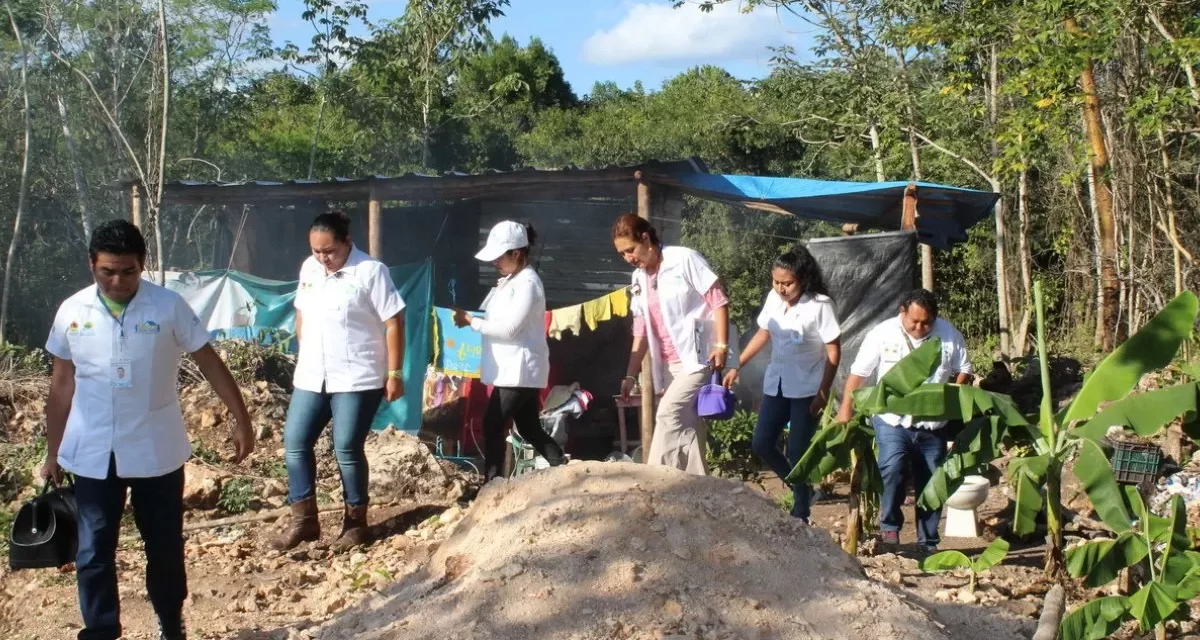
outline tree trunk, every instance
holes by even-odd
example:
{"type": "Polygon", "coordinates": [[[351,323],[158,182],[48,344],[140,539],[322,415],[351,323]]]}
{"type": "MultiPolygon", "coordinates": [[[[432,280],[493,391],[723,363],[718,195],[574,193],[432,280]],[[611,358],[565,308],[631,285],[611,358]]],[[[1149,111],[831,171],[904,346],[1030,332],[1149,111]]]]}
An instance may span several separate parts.
{"type": "MultiPolygon", "coordinates": [[[[1164,178],[1164,197],[1167,214],[1168,232],[1171,237],[1177,239],[1176,222],[1176,214],[1172,192],[1173,182],[1171,177],[1172,169],[1163,128],[1159,126],[1157,132],[1160,148],[1160,155],[1164,178]]],[[[1175,291],[1176,297],[1184,291],[1183,280],[1183,258],[1177,243],[1173,243],[1173,264],[1175,291]]]]}
{"type": "Polygon", "coordinates": [[[162,106],[158,161],[158,175],[155,200],[152,204],[155,233],[159,286],[165,286],[165,258],[163,251],[162,225],[163,211],[162,207],[166,168],[165,161],[167,142],[170,100],[170,61],[166,17],[165,0],[158,0],[158,16],[161,40],[162,70],[162,106]]]}
{"type": "Polygon", "coordinates": [[[56,93],[55,97],[60,117],[62,129],[69,159],[71,164],[80,214],[81,224],[85,243],[89,241],[94,224],[91,210],[88,202],[86,177],[79,156],[78,148],[70,127],[67,107],[61,93],[56,93]]]}
{"type": "MultiPolygon", "coordinates": [[[[900,64],[902,87],[905,99],[905,107],[909,130],[908,135],[910,154],[914,180],[919,182],[923,179],[922,174],[918,141],[915,131],[917,127],[915,107],[910,78],[907,65],[907,61],[902,50],[897,50],[896,56],[900,64]]],[[[921,254],[922,288],[933,292],[934,286],[934,275],[933,250],[931,246],[926,244],[921,244],[921,254]]]]}
{"type": "MultiPolygon", "coordinates": [[[[1084,97],[1084,122],[1089,143],[1091,166],[1094,173],[1095,188],[1094,193],[1098,231],[1100,293],[1098,303],[1097,333],[1102,351],[1107,352],[1113,350],[1117,322],[1119,286],[1116,270],[1117,255],[1115,223],[1111,188],[1108,174],[1109,164],[1108,152],[1104,135],[1100,104],[1094,74],[1094,63],[1088,59],[1081,73],[1080,79],[1084,97]]],[[[1080,33],[1075,18],[1067,18],[1064,23],[1067,31],[1073,34],[1080,33]]]]}
{"type": "Polygon", "coordinates": [[[1019,254],[1024,312],[1015,337],[1013,346],[1016,356],[1024,356],[1028,351],[1028,331],[1031,320],[1033,307],[1032,286],[1032,259],[1029,238],[1028,191],[1028,170],[1023,167],[1018,176],[1018,200],[1017,205],[1019,225],[1019,254]]]}
{"type": "Polygon", "coordinates": [[[28,188],[28,178],[30,157],[31,127],[31,116],[27,77],[28,55],[20,32],[11,9],[10,3],[6,2],[5,7],[9,21],[21,53],[20,79],[23,104],[23,122],[24,126],[22,160],[17,205],[14,219],[12,235],[6,258],[2,292],[0,292],[0,345],[7,343],[7,327],[9,304],[11,296],[12,274],[15,267],[17,247],[19,246],[22,220],[28,188]]]}
{"type": "Polygon", "coordinates": [[[869,130],[869,134],[871,142],[873,159],[874,163],[877,181],[882,182],[886,180],[886,175],[883,162],[881,146],[881,139],[877,124],[872,120],[869,130]]]}
{"type": "MultiPolygon", "coordinates": [[[[1008,297],[1007,265],[1006,254],[1006,231],[1005,227],[1003,198],[999,198],[994,208],[995,222],[995,261],[998,320],[1001,352],[1006,355],[1012,355],[1011,308],[1008,297]]],[[[991,138],[991,153],[993,161],[999,158],[1000,152],[995,133],[998,127],[998,61],[995,44],[989,50],[989,72],[986,90],[989,114],[989,125],[993,134],[991,138]]],[[[994,192],[1001,193],[1003,188],[998,179],[993,178],[990,183],[994,192]]]]}
{"type": "Polygon", "coordinates": [[[324,87],[324,82],[321,82],[322,87],[316,123],[315,124],[313,137],[310,149],[310,157],[307,175],[307,179],[312,180],[315,168],[315,159],[319,144],[319,140],[326,103],[326,95],[324,87]]]}
{"type": "Polygon", "coordinates": [[[862,503],[860,494],[862,482],[861,463],[858,453],[855,449],[851,454],[850,483],[848,502],[849,511],[846,524],[846,538],[843,545],[843,550],[851,556],[856,557],[862,529],[862,503]]]}

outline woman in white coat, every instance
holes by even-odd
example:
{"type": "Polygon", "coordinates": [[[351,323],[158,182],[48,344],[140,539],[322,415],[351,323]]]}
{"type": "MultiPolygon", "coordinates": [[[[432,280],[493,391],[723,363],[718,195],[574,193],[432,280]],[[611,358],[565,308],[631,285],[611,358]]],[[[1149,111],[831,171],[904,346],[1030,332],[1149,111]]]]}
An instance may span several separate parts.
{"type": "Polygon", "coordinates": [[[713,372],[724,369],[729,352],[728,300],[717,277],[701,254],[686,247],[662,245],[654,228],[644,219],[629,213],[618,219],[613,229],[614,248],[627,262],[636,268],[633,278],[634,341],[626,375],[621,384],[621,396],[629,397],[646,353],[650,353],[655,391],[661,393],[650,450],[644,459],[649,464],[670,466],[699,475],[706,475],[705,444],[708,429],[697,413],[697,399],[700,389],[709,382],[713,372]]]}
{"type": "Polygon", "coordinates": [[[464,310],[455,309],[454,322],[459,328],[468,326],[482,334],[481,382],[493,387],[483,422],[485,478],[490,479],[502,473],[504,463],[505,425],[512,418],[521,438],[530,443],[551,466],[565,464],[566,458],[561,448],[542,428],[540,422],[540,393],[549,383],[549,351],[545,329],[546,306],[544,289],[540,278],[530,263],[530,251],[536,235],[532,228],[512,221],[503,221],[494,226],[485,245],[476,255],[477,260],[492,263],[502,277],[482,305],[484,318],[472,317],[464,310]]]}

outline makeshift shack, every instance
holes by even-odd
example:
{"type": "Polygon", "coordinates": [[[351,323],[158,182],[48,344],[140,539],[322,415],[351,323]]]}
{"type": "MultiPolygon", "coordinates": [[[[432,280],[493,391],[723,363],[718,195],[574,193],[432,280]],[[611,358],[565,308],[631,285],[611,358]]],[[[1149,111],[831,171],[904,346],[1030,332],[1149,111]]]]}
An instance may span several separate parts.
{"type": "MultiPolygon", "coordinates": [[[[612,251],[609,228],[619,214],[632,211],[652,219],[670,242],[677,242],[685,195],[743,206],[774,214],[793,215],[842,224],[850,234],[809,245],[828,272],[834,291],[853,291],[838,300],[850,360],[858,333],[894,311],[895,299],[915,283],[916,242],[943,249],[966,239],[967,229],[987,216],[999,195],[929,183],[892,182],[864,183],[710,174],[698,159],[596,169],[528,170],[474,174],[416,175],[228,183],[182,181],[165,184],[163,206],[203,206],[216,213],[219,239],[205,265],[280,283],[291,282],[307,252],[307,228],[313,216],[335,205],[353,216],[355,243],[394,268],[405,265],[416,274],[429,264],[428,287],[410,284],[411,295],[429,295],[417,308],[476,307],[495,280],[494,270],[472,259],[493,223],[506,218],[534,224],[540,235],[534,258],[546,287],[549,309],[561,310],[589,304],[593,312],[620,304],[596,302],[629,283],[630,268],[612,251]],[[866,229],[905,232],[891,236],[854,235],[866,229]]],[[[551,340],[553,384],[577,382],[597,399],[571,435],[571,449],[584,457],[611,450],[617,422],[616,393],[630,344],[628,317],[610,310],[603,322],[566,332],[551,340]]],[[[399,428],[439,435],[451,443],[473,450],[483,392],[469,382],[470,371],[451,371],[440,380],[406,384],[412,393],[424,386],[425,406],[440,409],[425,413],[424,424],[398,424],[399,428]],[[437,398],[453,400],[451,410],[437,398]]],[[[427,360],[405,364],[415,377],[432,355],[469,356],[468,344],[445,345],[449,331],[434,315],[423,347],[409,350],[427,360]]],[[[652,427],[652,402],[643,402],[639,414],[628,415],[633,444],[652,427]]],[[[140,223],[143,209],[140,185],[127,184],[133,220],[140,223]]],[[[277,319],[280,329],[289,329],[286,313],[277,319]]],[[[167,264],[181,272],[195,265],[167,264]]],[[[410,332],[410,343],[423,337],[410,332]]]]}

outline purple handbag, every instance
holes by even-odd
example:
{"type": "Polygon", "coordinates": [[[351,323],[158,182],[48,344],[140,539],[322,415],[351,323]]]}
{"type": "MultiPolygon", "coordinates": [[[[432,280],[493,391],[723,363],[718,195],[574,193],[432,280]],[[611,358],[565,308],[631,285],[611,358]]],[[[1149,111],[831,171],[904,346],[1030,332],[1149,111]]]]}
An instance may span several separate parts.
{"type": "Polygon", "coordinates": [[[697,398],[697,408],[699,417],[708,420],[728,420],[734,416],[736,408],[736,395],[722,385],[718,372],[714,370],[712,374],[711,382],[700,388],[697,398]]]}

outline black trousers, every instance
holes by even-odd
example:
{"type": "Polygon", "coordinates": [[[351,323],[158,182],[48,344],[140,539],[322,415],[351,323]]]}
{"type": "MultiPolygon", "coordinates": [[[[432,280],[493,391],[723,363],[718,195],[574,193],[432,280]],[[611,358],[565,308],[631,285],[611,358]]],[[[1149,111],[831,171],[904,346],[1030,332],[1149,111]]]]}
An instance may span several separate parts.
{"type": "Polygon", "coordinates": [[[173,635],[180,630],[183,605],[187,594],[187,582],[184,556],[182,496],[185,472],[182,467],[163,476],[144,478],[123,478],[116,475],[115,458],[111,458],[106,479],[76,478],[75,487],[79,513],[79,543],[76,565],[79,601],[85,627],[78,633],[79,640],[116,640],[121,634],[118,582],[115,558],[122,516],[128,491],[132,503],[135,523],[144,541],[147,560],[146,588],[154,610],[165,630],[173,635]]]}
{"type": "Polygon", "coordinates": [[[541,427],[539,416],[540,404],[538,397],[540,390],[529,388],[493,387],[483,421],[484,445],[484,466],[485,478],[490,478],[503,472],[505,453],[505,427],[509,419],[513,420],[520,437],[531,444],[540,455],[553,467],[565,463],[564,451],[541,427]]]}

